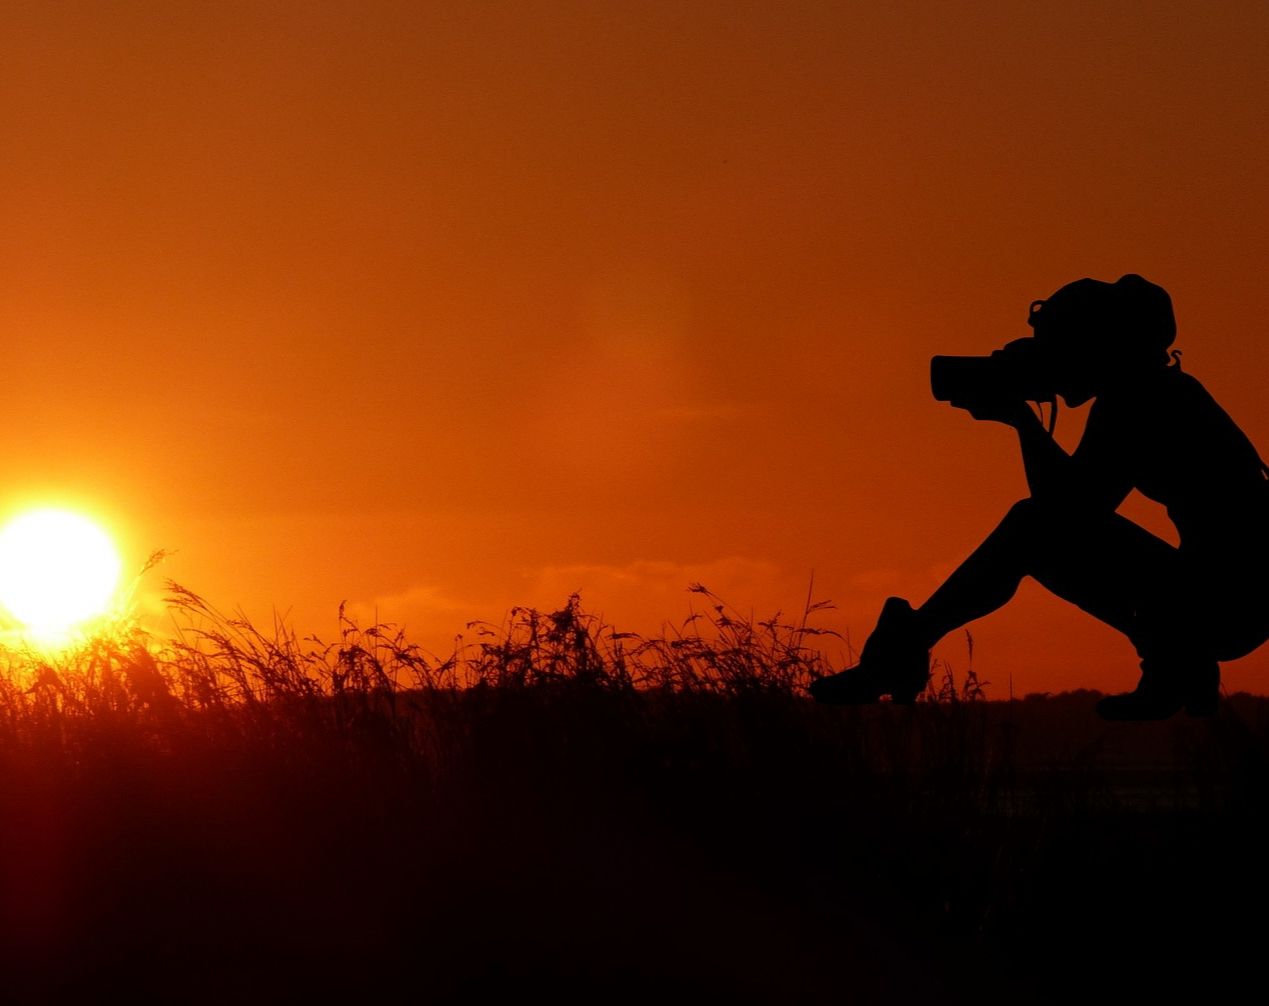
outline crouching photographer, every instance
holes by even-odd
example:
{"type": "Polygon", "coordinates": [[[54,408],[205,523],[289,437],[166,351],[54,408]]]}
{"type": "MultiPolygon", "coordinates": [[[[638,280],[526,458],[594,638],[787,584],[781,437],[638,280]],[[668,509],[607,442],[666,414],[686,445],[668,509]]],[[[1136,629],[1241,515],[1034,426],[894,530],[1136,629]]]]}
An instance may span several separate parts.
{"type": "Polygon", "coordinates": [[[1006,423],[1017,431],[1030,496],[1013,506],[998,525],[921,607],[914,609],[905,599],[889,597],[855,667],[814,682],[811,693],[827,703],[912,702],[928,682],[930,649],[944,635],[1007,604],[1025,575],[1126,635],[1140,656],[1141,678],[1134,692],[1104,697],[1097,712],[1109,720],[1165,719],[1184,707],[1191,715],[1213,715],[1219,702],[1220,661],[1242,657],[1269,639],[1269,591],[1263,571],[1269,556],[1269,484],[1264,464],[1249,439],[1170,349],[1177,331],[1170,297],[1164,289],[1132,273],[1112,283],[1083,278],[1032,304],[1027,321],[1034,333],[983,357],[935,356],[930,367],[933,395],[981,420],[1006,423]],[[1133,488],[1164,505],[1180,536],[1178,548],[1115,512],[1133,488]],[[1059,398],[1072,408],[1093,400],[1083,437],[1070,455],[1052,437],[1059,398]],[[1048,428],[1031,403],[1050,403],[1048,428]]]}

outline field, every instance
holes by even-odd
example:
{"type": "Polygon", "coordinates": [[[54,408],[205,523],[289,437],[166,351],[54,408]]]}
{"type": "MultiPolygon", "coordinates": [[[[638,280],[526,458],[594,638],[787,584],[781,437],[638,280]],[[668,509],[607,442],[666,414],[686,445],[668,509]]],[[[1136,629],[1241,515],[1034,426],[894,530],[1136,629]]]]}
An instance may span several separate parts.
{"type": "Polygon", "coordinates": [[[827,669],[815,645],[814,607],[798,619],[749,623],[699,587],[707,615],[652,640],[616,632],[586,615],[575,597],[556,612],[514,611],[505,626],[470,626],[459,649],[442,659],[423,653],[390,627],[352,624],[333,642],[298,638],[283,625],[264,632],[172,585],[179,635],[164,640],[126,628],[55,657],[11,652],[0,682],[0,980],[5,1000],[257,1001],[343,994],[376,1000],[402,984],[413,1001],[482,1001],[541,992],[563,1001],[704,1000],[819,1002],[1038,1000],[1219,986],[1262,971],[1269,874],[1269,701],[1228,695],[1217,719],[1105,725],[1094,716],[1095,692],[991,702],[973,675],[936,665],[930,693],[914,707],[821,708],[804,698],[804,683],[827,669]]]}

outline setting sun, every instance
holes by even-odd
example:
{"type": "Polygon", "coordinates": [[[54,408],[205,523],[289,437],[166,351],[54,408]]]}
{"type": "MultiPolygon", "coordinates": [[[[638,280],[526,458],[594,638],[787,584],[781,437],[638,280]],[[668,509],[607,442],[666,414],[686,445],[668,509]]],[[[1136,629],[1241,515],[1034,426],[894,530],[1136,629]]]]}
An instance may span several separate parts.
{"type": "Polygon", "coordinates": [[[106,612],[119,582],[121,559],[115,546],[104,530],[84,516],[58,509],[42,509],[21,514],[0,530],[0,603],[36,637],[56,637],[87,620],[106,612]]]}

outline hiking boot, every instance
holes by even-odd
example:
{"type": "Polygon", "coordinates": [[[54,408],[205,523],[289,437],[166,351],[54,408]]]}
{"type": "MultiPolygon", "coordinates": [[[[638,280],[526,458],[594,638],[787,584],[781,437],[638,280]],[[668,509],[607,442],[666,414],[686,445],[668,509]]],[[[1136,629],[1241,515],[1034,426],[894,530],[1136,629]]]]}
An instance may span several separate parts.
{"type": "Polygon", "coordinates": [[[1215,716],[1219,701],[1219,663],[1206,660],[1196,669],[1192,666],[1183,672],[1174,668],[1161,668],[1149,661],[1142,661],[1142,677],[1134,691],[1104,697],[1097,704],[1097,712],[1104,719],[1115,721],[1149,721],[1169,718],[1182,708],[1194,717],[1215,716]]]}
{"type": "Polygon", "coordinates": [[[929,649],[923,645],[916,614],[907,600],[891,596],[885,603],[876,627],[866,641],[857,664],[847,670],[818,679],[810,685],[809,691],[817,701],[829,704],[860,704],[875,703],[884,695],[890,695],[894,703],[911,704],[926,686],[929,676],[929,649]]]}

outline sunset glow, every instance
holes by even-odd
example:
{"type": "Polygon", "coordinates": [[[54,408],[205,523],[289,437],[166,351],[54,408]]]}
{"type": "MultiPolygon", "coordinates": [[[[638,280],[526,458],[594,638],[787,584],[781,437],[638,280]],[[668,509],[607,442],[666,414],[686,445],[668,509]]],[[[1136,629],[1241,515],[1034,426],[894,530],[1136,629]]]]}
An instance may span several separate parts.
{"type": "MultiPolygon", "coordinates": [[[[5,222],[0,313],[10,377],[5,409],[24,426],[0,443],[7,499],[90,500],[121,541],[173,553],[163,575],[264,621],[283,609],[302,632],[331,632],[338,606],[403,625],[420,644],[441,651],[474,618],[498,622],[513,605],[557,608],[574,591],[621,628],[649,632],[689,616],[693,581],[756,613],[798,610],[813,579],[823,627],[862,640],[890,595],[921,604],[1028,490],[1011,434],[932,399],[927,368],[934,354],[985,355],[1028,332],[1028,305],[1074,279],[1140,273],[1172,294],[1184,361],[1264,454],[1269,452],[1269,341],[1258,337],[1269,216],[1267,4],[679,4],[11,5],[5,31],[17,41],[0,66],[5,222]]],[[[1135,684],[1140,660],[1123,636],[1027,579],[1013,601],[973,625],[976,666],[998,695],[1135,684]]],[[[1225,669],[1231,690],[1267,688],[1269,646],[1225,669]]],[[[1123,513],[1163,538],[1175,534],[1162,507],[1133,493],[1123,513]]],[[[1079,440],[1087,411],[1063,409],[1056,435],[1068,450],[1079,440]]],[[[964,638],[952,635],[938,656],[964,664],[964,638]]],[[[840,664],[847,652],[827,635],[818,642],[840,664]]],[[[138,594],[158,610],[161,577],[138,594]]]]}
{"type": "Polygon", "coordinates": [[[0,603],[38,640],[52,639],[107,610],[118,586],[121,564],[117,548],[103,529],[86,517],[59,509],[42,509],[23,513],[0,530],[0,603]]]}

